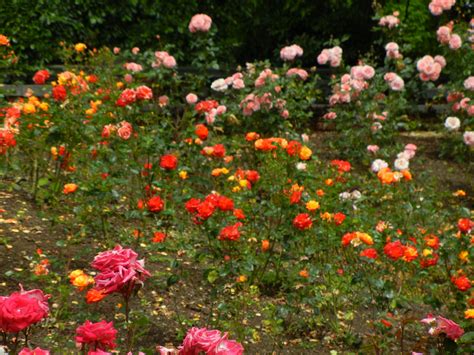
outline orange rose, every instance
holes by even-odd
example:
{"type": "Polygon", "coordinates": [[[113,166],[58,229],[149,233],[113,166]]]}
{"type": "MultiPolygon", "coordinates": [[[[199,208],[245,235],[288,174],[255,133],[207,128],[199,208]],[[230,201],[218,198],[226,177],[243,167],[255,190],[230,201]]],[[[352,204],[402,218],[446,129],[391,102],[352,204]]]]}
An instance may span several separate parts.
{"type": "Polygon", "coordinates": [[[67,195],[68,194],[73,193],[77,190],[78,186],[76,184],[72,183],[69,183],[64,185],[63,193],[67,195]]]}

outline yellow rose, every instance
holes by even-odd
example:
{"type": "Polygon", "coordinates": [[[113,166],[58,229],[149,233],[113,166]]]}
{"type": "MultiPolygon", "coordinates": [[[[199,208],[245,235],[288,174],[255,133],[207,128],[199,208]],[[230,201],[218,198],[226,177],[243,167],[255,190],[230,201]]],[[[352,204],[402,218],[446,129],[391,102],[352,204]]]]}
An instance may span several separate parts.
{"type": "Polygon", "coordinates": [[[77,43],[74,47],[77,52],[82,52],[88,47],[83,43],[77,43]]]}
{"type": "Polygon", "coordinates": [[[25,104],[24,104],[23,108],[23,112],[26,114],[35,113],[36,111],[36,109],[34,105],[29,103],[25,104]]]}
{"type": "Polygon", "coordinates": [[[188,178],[188,174],[187,171],[183,171],[183,170],[179,172],[179,177],[183,180],[187,179],[188,178]]]}
{"type": "Polygon", "coordinates": [[[300,159],[305,160],[309,160],[311,157],[312,153],[311,149],[306,146],[303,146],[300,150],[299,155],[300,159]]]}
{"type": "Polygon", "coordinates": [[[306,203],[306,209],[310,211],[315,211],[320,208],[320,206],[318,202],[314,200],[311,200],[306,203]]]}
{"type": "Polygon", "coordinates": [[[41,102],[39,106],[40,109],[44,111],[48,111],[49,110],[49,106],[48,103],[44,102],[41,102]]]}

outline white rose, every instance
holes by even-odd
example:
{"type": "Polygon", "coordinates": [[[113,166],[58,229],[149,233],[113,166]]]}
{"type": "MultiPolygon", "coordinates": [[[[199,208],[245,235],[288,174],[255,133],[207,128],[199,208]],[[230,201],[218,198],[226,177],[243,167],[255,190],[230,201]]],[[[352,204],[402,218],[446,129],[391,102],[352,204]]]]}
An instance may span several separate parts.
{"type": "Polygon", "coordinates": [[[407,170],[409,167],[409,160],[402,157],[395,160],[394,165],[395,169],[398,170],[402,171],[403,170],[407,170]]]}
{"type": "Polygon", "coordinates": [[[221,78],[216,80],[211,84],[211,89],[219,92],[223,92],[223,91],[227,90],[228,86],[225,80],[221,78]]]}
{"type": "Polygon", "coordinates": [[[457,130],[460,128],[461,122],[459,118],[455,117],[447,117],[447,119],[445,121],[445,126],[448,130],[453,131],[457,130]]]}
{"type": "Polygon", "coordinates": [[[379,159],[377,159],[372,163],[371,168],[371,170],[376,173],[382,169],[388,167],[388,163],[383,160],[379,159]]]}

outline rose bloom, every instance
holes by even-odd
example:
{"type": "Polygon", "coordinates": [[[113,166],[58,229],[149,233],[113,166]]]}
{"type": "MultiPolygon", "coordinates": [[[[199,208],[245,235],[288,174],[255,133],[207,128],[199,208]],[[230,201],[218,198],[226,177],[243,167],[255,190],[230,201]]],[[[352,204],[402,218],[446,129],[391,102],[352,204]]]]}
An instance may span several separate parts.
{"type": "Polygon", "coordinates": [[[388,163],[383,160],[379,159],[377,159],[372,163],[371,168],[371,170],[376,173],[383,169],[388,167],[388,163]]]}
{"type": "Polygon", "coordinates": [[[433,336],[437,336],[442,333],[446,335],[450,339],[454,341],[459,338],[464,334],[464,330],[456,323],[451,320],[445,318],[440,316],[435,317],[430,314],[425,318],[420,321],[425,324],[434,325],[429,330],[429,334],[433,336]]]}
{"type": "Polygon", "coordinates": [[[461,121],[456,117],[449,117],[445,120],[445,124],[444,124],[447,129],[451,131],[455,131],[459,129],[461,125],[461,121]]]}
{"type": "Polygon", "coordinates": [[[458,220],[458,224],[457,225],[460,232],[466,234],[470,232],[474,227],[474,222],[472,221],[468,218],[462,218],[458,220]]]}
{"type": "Polygon", "coordinates": [[[470,76],[465,80],[463,84],[466,90],[474,91],[474,76],[470,76]]]}
{"type": "Polygon", "coordinates": [[[0,296],[0,330],[9,333],[17,333],[40,321],[48,315],[49,309],[47,301],[50,296],[45,294],[40,290],[35,289],[35,290],[26,291],[20,286],[20,292],[15,292],[7,297],[0,296]]]}
{"type": "Polygon", "coordinates": [[[144,86],[140,86],[135,89],[136,94],[136,98],[140,100],[148,100],[152,99],[153,95],[153,94],[152,90],[148,87],[143,85],[144,86]]]}
{"type": "Polygon", "coordinates": [[[152,242],[156,243],[160,243],[164,242],[166,238],[166,234],[162,232],[154,232],[154,233],[153,237],[152,242]]]}
{"type": "Polygon", "coordinates": [[[58,85],[52,88],[52,95],[55,101],[65,101],[67,94],[66,88],[62,85],[58,85]]]}
{"type": "Polygon", "coordinates": [[[406,247],[399,241],[394,241],[396,242],[390,242],[385,245],[384,249],[384,253],[391,259],[396,261],[397,260],[404,256],[405,251],[406,247]]]}
{"type": "Polygon", "coordinates": [[[463,135],[463,139],[465,144],[469,146],[474,146],[474,131],[466,131],[463,135]]]}
{"type": "Polygon", "coordinates": [[[186,99],[185,97],[187,103],[190,104],[194,104],[198,101],[198,97],[197,95],[193,93],[189,93],[188,95],[187,93],[186,99]]]}
{"type": "Polygon", "coordinates": [[[462,41],[460,36],[456,34],[453,34],[450,39],[449,41],[449,45],[450,49],[455,50],[460,49],[462,45],[462,41]]]}
{"type": "Polygon", "coordinates": [[[227,226],[221,229],[221,230],[218,237],[219,240],[223,240],[236,241],[240,239],[240,231],[237,229],[243,224],[239,222],[235,223],[237,224],[227,226]]]}
{"type": "Polygon", "coordinates": [[[311,228],[312,224],[312,221],[310,215],[306,213],[299,213],[293,220],[293,226],[297,228],[298,229],[303,230],[311,228]]]}
{"type": "Polygon", "coordinates": [[[367,151],[374,154],[378,152],[380,148],[379,147],[378,145],[368,145],[367,147],[367,151]]]}
{"type": "Polygon", "coordinates": [[[409,167],[409,160],[402,157],[395,160],[394,165],[395,169],[400,171],[407,170],[409,167]]]}
{"type": "Polygon", "coordinates": [[[297,57],[299,57],[303,55],[303,49],[299,46],[295,44],[293,44],[293,45],[285,47],[280,50],[280,56],[283,61],[292,61],[297,57]]]}
{"type": "Polygon", "coordinates": [[[211,87],[211,89],[215,91],[222,92],[228,89],[228,86],[224,79],[220,78],[212,82],[211,87]]]}
{"type": "Polygon", "coordinates": [[[361,251],[360,255],[361,257],[365,257],[371,259],[376,259],[378,256],[376,249],[370,248],[361,251]]]}
{"type": "Polygon", "coordinates": [[[199,138],[199,139],[203,140],[203,141],[207,139],[209,132],[207,127],[203,124],[197,124],[195,128],[195,133],[199,138]]]}
{"type": "Polygon", "coordinates": [[[45,350],[38,347],[32,350],[28,348],[25,348],[20,351],[18,355],[50,355],[50,351],[49,350],[45,350]]]}
{"type": "Polygon", "coordinates": [[[49,79],[50,75],[48,71],[46,70],[38,70],[33,77],[33,80],[35,84],[40,85],[44,85],[47,80],[49,79]]]}
{"type": "Polygon", "coordinates": [[[63,192],[65,194],[69,194],[73,193],[77,190],[78,186],[76,184],[72,183],[69,183],[64,185],[63,192]]]}
{"type": "Polygon", "coordinates": [[[162,211],[164,207],[164,203],[162,199],[158,196],[152,196],[147,202],[147,207],[150,212],[158,212],[162,211]]]}
{"type": "Polygon", "coordinates": [[[123,121],[119,124],[122,125],[117,129],[117,133],[119,137],[125,140],[128,140],[131,136],[133,130],[132,126],[129,122],[125,121],[123,121]]]}
{"type": "Polygon", "coordinates": [[[96,303],[100,301],[104,298],[106,297],[106,293],[102,290],[101,290],[93,288],[89,290],[86,295],[86,302],[89,304],[96,303]]]}
{"type": "Polygon", "coordinates": [[[208,330],[205,328],[194,328],[189,329],[184,340],[180,351],[184,354],[196,354],[203,352],[207,354],[226,355],[239,355],[243,354],[243,347],[238,343],[232,340],[227,340],[228,334],[226,333],[222,334],[219,330],[208,330]]]}
{"type": "Polygon", "coordinates": [[[175,170],[178,164],[178,159],[176,156],[172,155],[165,155],[161,157],[160,162],[160,167],[166,170],[175,170]]]}
{"type": "Polygon", "coordinates": [[[190,22],[188,26],[188,28],[191,33],[200,32],[207,32],[209,31],[212,24],[212,18],[205,14],[197,14],[192,17],[190,22]]]}
{"type": "Polygon", "coordinates": [[[75,342],[83,346],[89,346],[89,350],[104,350],[114,349],[116,346],[115,342],[116,338],[117,330],[113,326],[113,322],[108,323],[104,320],[96,323],[93,323],[88,320],[83,324],[76,329],[76,333],[75,342]]]}

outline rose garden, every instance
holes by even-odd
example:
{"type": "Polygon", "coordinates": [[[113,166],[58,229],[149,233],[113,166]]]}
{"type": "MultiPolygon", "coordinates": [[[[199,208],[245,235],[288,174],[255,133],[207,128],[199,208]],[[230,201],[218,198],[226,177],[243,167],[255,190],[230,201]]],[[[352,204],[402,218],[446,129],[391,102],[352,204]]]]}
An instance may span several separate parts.
{"type": "MultiPolygon", "coordinates": [[[[415,57],[409,38],[412,24],[404,23],[403,7],[378,6],[374,11],[373,30],[378,35],[370,50],[348,61],[344,39],[328,38],[322,48],[308,48],[293,40],[275,50],[278,59],[242,63],[229,71],[219,70],[216,26],[211,11],[180,19],[185,25],[178,35],[189,40],[192,66],[184,70],[174,52],[179,44],[167,42],[166,35],[157,36],[155,49],[135,45],[94,47],[85,41],[55,43],[61,54],[61,67],[38,66],[23,82],[20,96],[0,90],[0,332],[0,354],[284,354],[466,354],[474,352],[474,178],[474,22],[472,8],[454,0],[421,1],[420,12],[437,24],[429,51],[415,57]],[[303,61],[309,49],[317,54],[303,61]]],[[[0,68],[14,70],[26,59],[15,51],[20,44],[6,28],[0,36],[0,68]]]]}

